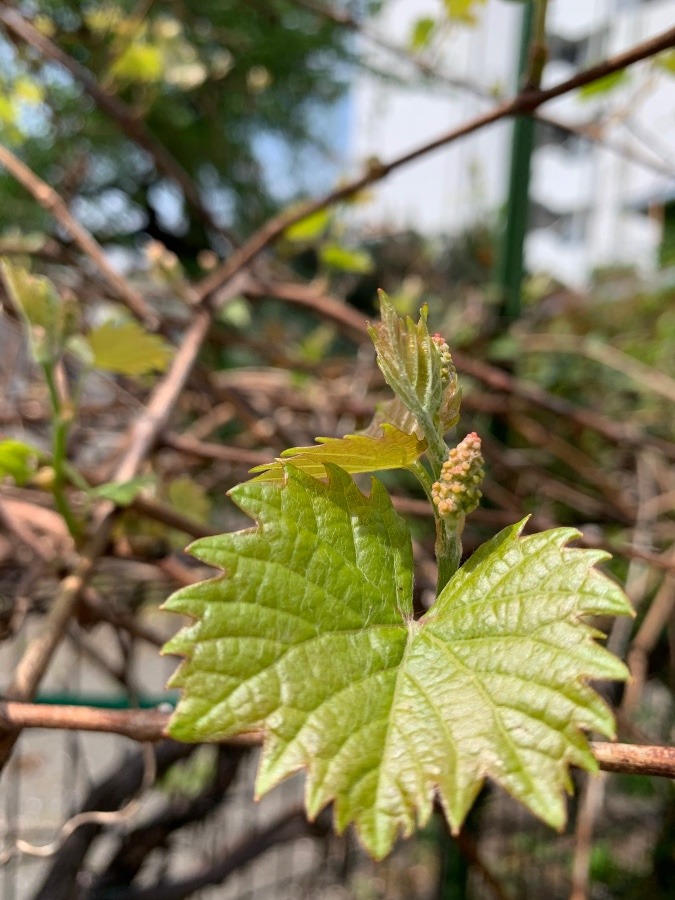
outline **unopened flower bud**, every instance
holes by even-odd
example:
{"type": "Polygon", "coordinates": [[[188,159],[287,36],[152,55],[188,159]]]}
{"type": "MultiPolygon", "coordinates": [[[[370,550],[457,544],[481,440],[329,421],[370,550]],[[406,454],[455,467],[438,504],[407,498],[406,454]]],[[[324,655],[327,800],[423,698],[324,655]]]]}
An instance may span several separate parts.
{"type": "Polygon", "coordinates": [[[481,451],[481,440],[475,432],[466,436],[457,447],[451,450],[447,461],[443,464],[439,481],[435,482],[432,487],[432,497],[440,515],[449,522],[456,522],[476,508],[482,495],[479,486],[485,476],[484,461],[481,451]]]}
{"type": "Polygon", "coordinates": [[[432,336],[432,340],[439,352],[441,359],[441,375],[445,385],[453,378],[456,376],[456,372],[449,347],[444,338],[437,332],[432,336]]]}

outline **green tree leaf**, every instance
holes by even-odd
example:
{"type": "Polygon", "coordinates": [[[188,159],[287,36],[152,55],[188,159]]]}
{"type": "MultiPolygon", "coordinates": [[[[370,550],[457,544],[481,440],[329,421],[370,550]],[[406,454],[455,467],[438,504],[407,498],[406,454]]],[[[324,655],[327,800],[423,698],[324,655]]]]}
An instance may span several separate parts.
{"type": "Polygon", "coordinates": [[[623,69],[598,79],[584,86],[579,89],[579,97],[583,100],[589,100],[608,93],[627,82],[631,76],[623,69]]]}
{"type": "Polygon", "coordinates": [[[146,332],[138,323],[132,321],[121,323],[109,321],[87,334],[86,340],[92,352],[94,366],[103,370],[128,375],[141,375],[156,371],[164,371],[170,358],[171,349],[160,336],[146,332]]]}
{"type": "Polygon", "coordinates": [[[418,459],[427,446],[413,434],[406,434],[390,424],[382,424],[379,436],[361,435],[348,435],[343,438],[316,438],[318,446],[291,448],[283,452],[280,459],[273,463],[257,466],[250,473],[260,473],[255,480],[283,482],[285,477],[283,461],[292,460],[293,466],[316,478],[326,478],[325,463],[331,463],[352,474],[408,467],[418,459]]]}
{"type": "Polygon", "coordinates": [[[449,18],[470,25],[475,24],[477,20],[476,15],[476,8],[485,4],[487,0],[443,0],[446,11],[449,18]]]}
{"type": "Polygon", "coordinates": [[[351,250],[340,245],[331,243],[323,245],[319,250],[319,257],[321,261],[325,265],[338,270],[358,274],[369,274],[373,269],[373,260],[368,252],[356,250],[351,250]]]}
{"type": "Polygon", "coordinates": [[[23,442],[11,439],[0,441],[0,477],[9,476],[20,486],[26,483],[36,470],[38,454],[35,448],[23,442]]]}
{"type": "Polygon", "coordinates": [[[199,484],[187,475],[183,475],[171,481],[167,488],[167,500],[177,510],[188,514],[192,518],[204,524],[208,522],[211,509],[211,502],[206,491],[203,486],[199,484]]]}
{"type": "Polygon", "coordinates": [[[399,831],[407,834],[430,818],[434,794],[438,795],[453,830],[459,829],[486,776],[493,779],[551,826],[564,825],[563,790],[569,787],[569,763],[591,770],[598,768],[580,727],[611,735],[615,728],[610,710],[586,682],[588,678],[626,678],[625,666],[592,639],[598,635],[581,616],[629,614],[631,608],[619,587],[591,566],[606,554],[564,546],[578,531],[562,528],[521,539],[521,524],[507,528],[475,554],[451,579],[430,611],[417,622],[412,615],[413,566],[410,534],[376,479],[370,497],[363,496],[347,473],[329,464],[328,485],[288,466],[285,485],[249,481],[231,492],[239,507],[258,522],[257,528],[197,541],[191,549],[195,556],[228,574],[181,590],[167,601],[166,608],[197,620],[168,643],[164,651],[186,657],[171,682],[184,691],[169,728],[175,738],[216,741],[250,729],[265,729],[265,743],[257,779],[258,796],[301,768],[307,768],[306,807],[311,818],[333,800],[338,831],[353,822],[364,845],[376,859],[387,855],[399,831]]]}
{"type": "Polygon", "coordinates": [[[329,225],[331,220],[332,214],[330,210],[326,209],[322,209],[302,219],[290,226],[285,230],[283,235],[286,240],[293,242],[310,242],[315,240],[323,234],[329,225]]]}
{"type": "Polygon", "coordinates": [[[410,47],[415,53],[427,47],[436,29],[437,24],[435,19],[430,17],[422,17],[415,21],[409,41],[410,47]]]}
{"type": "Polygon", "coordinates": [[[143,41],[137,41],[130,44],[111,66],[110,75],[117,80],[134,82],[149,83],[160,81],[164,74],[164,59],[162,50],[159,46],[143,41]]]}
{"type": "Polygon", "coordinates": [[[444,356],[434,338],[429,333],[426,322],[427,310],[423,308],[417,325],[410,317],[400,319],[386,293],[379,291],[381,320],[368,328],[376,350],[378,364],[388,384],[416,421],[427,442],[434,466],[439,468],[447,452],[442,435],[458,421],[461,395],[458,387],[456,372],[448,355],[444,356]]]}
{"type": "Polygon", "coordinates": [[[675,75],[675,51],[671,50],[660,54],[653,58],[653,64],[657,67],[667,72],[672,75],[675,75]]]}

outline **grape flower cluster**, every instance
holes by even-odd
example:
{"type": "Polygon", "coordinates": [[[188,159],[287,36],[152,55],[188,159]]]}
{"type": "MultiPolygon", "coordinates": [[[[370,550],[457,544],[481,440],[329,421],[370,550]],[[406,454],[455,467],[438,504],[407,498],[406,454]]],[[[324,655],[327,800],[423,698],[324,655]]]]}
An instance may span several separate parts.
{"type": "Polygon", "coordinates": [[[431,338],[439,352],[441,359],[441,376],[445,384],[450,380],[451,375],[455,375],[456,373],[449,346],[443,337],[437,332],[431,338]]]}
{"type": "Polygon", "coordinates": [[[471,432],[449,453],[449,457],[443,465],[439,481],[435,482],[432,487],[432,499],[442,518],[451,523],[456,522],[476,508],[482,495],[479,486],[485,476],[484,461],[481,451],[481,441],[477,433],[471,432]]]}

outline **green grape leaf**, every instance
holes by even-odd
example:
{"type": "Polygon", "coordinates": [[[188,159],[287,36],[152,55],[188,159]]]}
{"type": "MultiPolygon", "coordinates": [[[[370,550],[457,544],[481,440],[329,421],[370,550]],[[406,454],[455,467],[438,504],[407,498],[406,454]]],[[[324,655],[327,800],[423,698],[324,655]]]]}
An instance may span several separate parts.
{"type": "Polygon", "coordinates": [[[427,308],[423,308],[417,324],[410,317],[400,318],[386,294],[380,290],[380,321],[368,327],[377,355],[377,361],[385,379],[396,395],[413,416],[432,453],[441,463],[447,451],[441,436],[458,421],[461,396],[454,367],[447,364],[427,328],[427,308]]]}
{"type": "Polygon", "coordinates": [[[361,433],[372,436],[379,434],[385,422],[408,434],[414,434],[424,441],[424,436],[417,420],[399,398],[395,397],[377,405],[375,413],[371,422],[361,433]]]}
{"type": "Polygon", "coordinates": [[[77,315],[76,302],[71,298],[63,300],[50,280],[45,277],[34,275],[22,267],[4,259],[1,265],[3,278],[9,295],[28,332],[32,354],[37,363],[46,364],[54,362],[61,354],[68,338],[77,329],[77,315]]]}
{"type": "Polygon", "coordinates": [[[485,778],[490,777],[550,825],[561,828],[566,817],[562,791],[570,786],[569,763],[594,771],[598,767],[581,728],[612,736],[615,726],[609,709],[586,679],[625,679],[625,665],[592,640],[599,633],[581,620],[582,616],[628,614],[631,608],[621,589],[592,566],[607,554],[564,546],[578,531],[562,528],[521,538],[522,523],[506,529],[479,550],[448,583],[432,608],[418,621],[412,615],[413,562],[410,535],[381,484],[374,479],[371,497],[364,496],[345,472],[329,464],[327,485],[288,465],[285,485],[249,481],[231,491],[236,504],[257,522],[257,528],[199,540],[190,549],[195,556],[227,574],[177,591],[164,607],[195,620],[168,643],[163,652],[185,656],[171,683],[184,690],[168,729],[176,739],[211,742],[254,729],[266,735],[255,790],[259,796],[296,771],[307,769],[306,808],[311,818],[332,800],[337,830],[353,822],[363,844],[376,859],[386,856],[397,837],[428,821],[436,793],[454,831],[458,831],[485,778]]]}
{"type": "Polygon", "coordinates": [[[406,468],[417,460],[425,450],[426,444],[413,434],[406,434],[390,424],[384,424],[378,429],[380,436],[362,435],[348,435],[343,438],[317,438],[317,446],[290,448],[282,453],[282,457],[273,463],[261,465],[251,469],[251,473],[260,473],[255,480],[274,481],[280,483],[284,481],[284,461],[291,460],[295,467],[316,478],[326,478],[325,463],[331,463],[352,474],[406,468]]]}
{"type": "Polygon", "coordinates": [[[23,442],[12,439],[0,440],[0,478],[10,476],[18,486],[24,485],[35,472],[37,467],[38,453],[35,448],[23,442]]]}
{"type": "Polygon", "coordinates": [[[93,330],[85,338],[92,352],[93,364],[96,368],[125,375],[141,375],[156,371],[163,371],[168,365],[171,349],[161,337],[147,332],[137,323],[132,321],[121,323],[109,321],[93,330]]]}

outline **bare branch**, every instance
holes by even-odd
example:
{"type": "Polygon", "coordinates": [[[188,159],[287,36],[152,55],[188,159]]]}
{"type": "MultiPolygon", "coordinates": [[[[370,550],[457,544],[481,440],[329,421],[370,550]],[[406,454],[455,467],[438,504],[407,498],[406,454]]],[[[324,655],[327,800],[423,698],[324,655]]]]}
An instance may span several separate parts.
{"type": "Polygon", "coordinates": [[[48,212],[64,227],[85,254],[101,272],[119,300],[150,329],[155,330],[159,323],[157,315],[141,296],[115,269],[108,260],[103,249],[94,238],[74,217],[63,200],[56,191],[34,173],[7,148],[0,144],[0,162],[10,173],[35,199],[48,212]]]}
{"type": "Polygon", "coordinates": [[[364,174],[348,182],[321,198],[308,202],[297,208],[285,210],[270,219],[219,267],[196,286],[197,296],[202,300],[209,297],[245,268],[261,253],[278,239],[287,228],[304,218],[350,197],[411,162],[502,119],[518,115],[533,114],[542,104],[675,46],[675,27],[663,33],[576,75],[550,88],[525,91],[497,105],[490,110],[388,162],[377,162],[370,166],[364,174]]]}
{"type": "MultiPolygon", "coordinates": [[[[83,706],[51,706],[10,701],[0,701],[0,720],[7,728],[47,728],[92,731],[120,734],[137,741],[157,741],[167,737],[167,731],[170,715],[159,710],[105,710],[83,706]]],[[[602,771],[651,775],[675,778],[675,747],[647,746],[591,741],[591,747],[602,771]]],[[[263,737],[262,732],[249,732],[233,736],[221,742],[238,746],[252,746],[262,743],[263,737]]]]}
{"type": "Polygon", "coordinates": [[[594,755],[600,767],[603,771],[627,774],[635,774],[671,778],[675,778],[675,747],[647,746],[593,741],[591,744],[594,755]]]}

